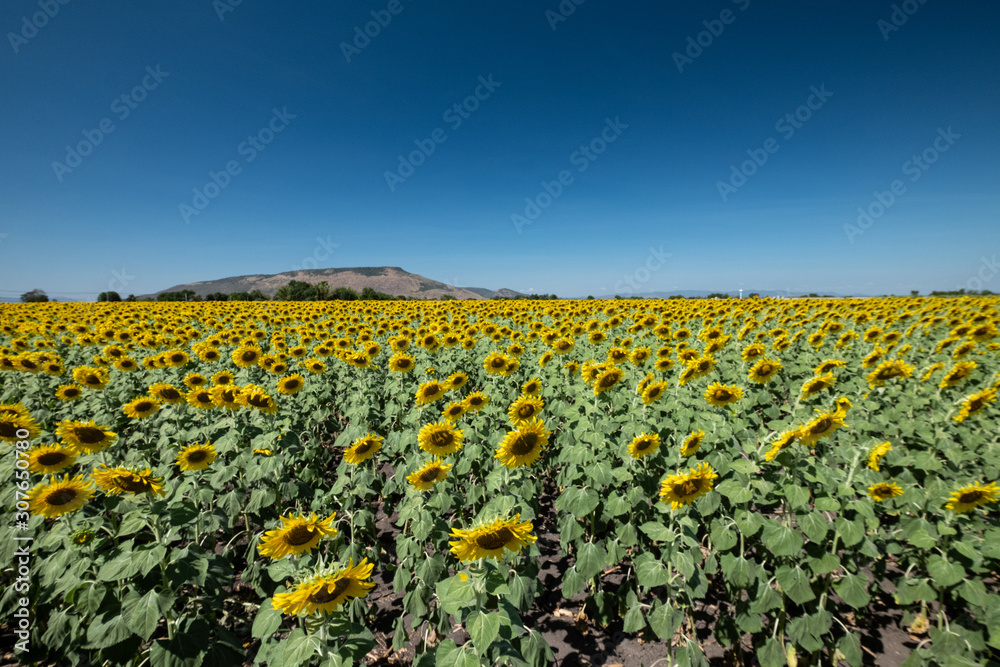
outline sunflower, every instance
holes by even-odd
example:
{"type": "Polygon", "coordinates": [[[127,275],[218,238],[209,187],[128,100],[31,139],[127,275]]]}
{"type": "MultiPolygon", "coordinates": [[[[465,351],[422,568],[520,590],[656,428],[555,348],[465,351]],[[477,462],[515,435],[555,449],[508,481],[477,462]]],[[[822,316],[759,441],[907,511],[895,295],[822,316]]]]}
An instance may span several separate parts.
{"type": "Polygon", "coordinates": [[[799,429],[798,438],[802,444],[810,447],[822,438],[831,435],[837,430],[848,426],[844,422],[844,415],[838,411],[830,413],[824,413],[818,410],[816,411],[821,414],[799,429]]]}
{"type": "Polygon", "coordinates": [[[519,427],[535,418],[542,410],[545,402],[540,398],[533,396],[520,396],[510,405],[507,412],[509,420],[515,427],[519,427]]]}
{"type": "Polygon", "coordinates": [[[945,365],[942,361],[931,365],[925,372],[921,378],[921,382],[925,382],[936,372],[943,369],[945,365]]]}
{"type": "Polygon", "coordinates": [[[553,351],[545,351],[541,356],[538,361],[539,365],[543,368],[547,366],[549,362],[553,359],[553,351]]]}
{"type": "Polygon", "coordinates": [[[719,382],[714,382],[705,390],[704,397],[710,405],[722,407],[729,404],[738,402],[743,397],[743,390],[737,386],[731,385],[724,385],[719,382]]]}
{"type": "Polygon", "coordinates": [[[57,444],[48,444],[30,448],[25,453],[28,459],[28,471],[38,474],[51,474],[60,473],[66,468],[74,465],[78,455],[72,450],[57,444]]]}
{"type": "Polygon", "coordinates": [[[144,419],[151,416],[160,410],[160,404],[155,398],[148,396],[139,397],[124,405],[122,408],[123,413],[128,417],[134,419],[144,419]]]}
{"type": "Polygon", "coordinates": [[[273,456],[273,452],[268,449],[257,448],[252,451],[252,455],[260,455],[269,457],[273,456]]]}
{"type": "Polygon", "coordinates": [[[460,561],[465,562],[486,558],[500,559],[506,550],[516,553],[537,540],[536,536],[532,534],[533,528],[531,521],[520,522],[520,513],[509,519],[497,519],[470,529],[452,529],[451,534],[456,540],[450,541],[451,551],[460,561]]]}
{"type": "Polygon", "coordinates": [[[122,467],[109,468],[102,463],[99,468],[95,468],[91,474],[93,481],[108,495],[119,495],[123,493],[139,494],[148,492],[154,495],[164,495],[162,483],[162,478],[156,478],[152,476],[152,471],[148,468],[141,470],[122,467]]]}
{"type": "Polygon", "coordinates": [[[484,369],[488,374],[505,376],[510,374],[509,367],[512,360],[505,354],[501,352],[494,352],[487,356],[484,361],[484,369]]]}
{"type": "Polygon", "coordinates": [[[163,354],[165,365],[169,367],[181,367],[187,364],[191,360],[188,354],[182,350],[174,349],[163,354]]]}
{"type": "Polygon", "coordinates": [[[296,373],[280,378],[277,383],[277,391],[285,395],[294,395],[303,389],[305,385],[305,379],[300,373],[296,373]]]}
{"type": "Polygon", "coordinates": [[[683,386],[693,379],[696,371],[693,367],[687,366],[681,373],[678,379],[679,386],[683,386]]]}
{"type": "Polygon", "coordinates": [[[547,446],[550,433],[539,419],[535,418],[529,421],[525,420],[518,424],[517,430],[508,432],[496,450],[495,458],[508,468],[525,467],[529,466],[539,459],[543,451],[547,446]]]}
{"type": "Polygon", "coordinates": [[[256,345],[242,345],[233,351],[231,356],[233,363],[242,368],[245,368],[259,364],[264,352],[256,345]]]}
{"type": "Polygon", "coordinates": [[[458,371],[449,376],[445,382],[451,390],[459,389],[463,387],[468,383],[469,379],[468,375],[464,372],[458,371]]]}
{"type": "Polygon", "coordinates": [[[755,360],[762,356],[766,352],[764,345],[757,343],[753,343],[745,346],[741,353],[741,357],[743,361],[748,362],[755,360]]]}
{"type": "Polygon", "coordinates": [[[235,381],[235,377],[233,373],[229,371],[219,371],[211,376],[212,383],[217,386],[222,385],[232,385],[235,381]]]}
{"type": "Polygon", "coordinates": [[[902,495],[903,491],[899,485],[892,481],[876,483],[868,488],[868,495],[877,502],[881,502],[888,499],[902,495]]]}
{"type": "Polygon", "coordinates": [[[660,372],[665,372],[670,370],[673,366],[674,362],[671,358],[667,357],[659,357],[654,363],[654,369],[660,372]]]}
{"type": "Polygon", "coordinates": [[[628,446],[628,453],[632,458],[637,460],[654,453],[658,450],[661,444],[659,434],[655,433],[649,434],[641,433],[635,436],[628,446]]]}
{"type": "Polygon", "coordinates": [[[616,366],[612,366],[602,371],[596,377],[593,382],[594,390],[594,394],[598,395],[610,389],[620,382],[625,377],[625,372],[616,366]]]}
{"type": "Polygon", "coordinates": [[[432,403],[443,398],[448,389],[445,384],[436,380],[431,380],[421,384],[415,395],[415,400],[418,405],[424,405],[432,403]]]}
{"type": "Polygon", "coordinates": [[[446,406],[442,412],[442,418],[449,422],[453,423],[459,419],[466,411],[467,409],[464,403],[460,402],[456,402],[452,401],[446,406]]]}
{"type": "Polygon", "coordinates": [[[946,374],[939,385],[940,388],[949,388],[957,385],[970,376],[973,370],[977,367],[976,362],[960,362],[955,364],[946,374]]]}
{"type": "Polygon", "coordinates": [[[185,397],[188,404],[193,407],[206,410],[211,409],[216,407],[211,391],[203,388],[195,389],[188,392],[185,397]]]}
{"type": "Polygon", "coordinates": [[[291,591],[275,594],[272,600],[272,606],[286,615],[313,614],[318,612],[329,613],[333,612],[352,599],[366,597],[375,584],[367,580],[371,575],[373,567],[364,557],[356,567],[351,559],[346,567],[335,571],[329,570],[318,573],[296,585],[291,591]]]}
{"type": "MultiPolygon", "coordinates": [[[[256,385],[249,384],[240,389],[239,402],[243,407],[256,409],[267,414],[273,414],[278,411],[278,407],[276,403],[264,389],[256,385]]],[[[212,395],[209,395],[210,400],[212,395]]]]}
{"type": "MultiPolygon", "coordinates": [[[[692,358],[686,363],[687,367],[693,370],[691,379],[698,379],[707,375],[715,368],[716,363],[714,359],[710,354],[699,355],[692,358]]],[[[694,353],[694,350],[689,351],[694,353]]]]}
{"type": "Polygon", "coordinates": [[[206,469],[215,461],[218,455],[215,449],[214,445],[208,443],[202,444],[196,443],[182,448],[176,460],[176,462],[182,471],[193,471],[206,469]]]}
{"type": "Polygon", "coordinates": [[[293,514],[280,517],[281,526],[266,532],[257,548],[263,556],[278,560],[290,555],[296,555],[308,552],[315,548],[323,538],[336,536],[338,532],[333,526],[336,512],[325,519],[320,520],[314,512],[307,517],[300,513],[297,517],[293,514]]]}
{"type": "Polygon", "coordinates": [[[804,383],[802,387],[802,398],[807,399],[818,393],[831,388],[836,384],[837,380],[831,371],[829,373],[812,378],[804,383]]]}
{"type": "Polygon", "coordinates": [[[997,389],[991,387],[970,395],[962,403],[962,407],[959,414],[952,418],[958,422],[962,422],[971,415],[982,409],[987,403],[997,401],[997,389]]]}
{"type": "Polygon", "coordinates": [[[93,453],[100,452],[116,442],[117,434],[109,430],[104,426],[98,426],[92,419],[88,422],[66,420],[58,423],[56,432],[59,438],[76,454],[93,453]]]}
{"type": "Polygon", "coordinates": [[[239,399],[241,391],[239,387],[234,385],[217,385],[208,390],[213,402],[216,407],[229,410],[235,410],[241,406],[239,399]]]}
{"type": "Polygon", "coordinates": [[[896,359],[887,361],[881,362],[873,372],[868,375],[867,380],[870,387],[883,386],[887,380],[898,377],[905,378],[911,377],[915,368],[913,365],[907,364],[902,359],[896,359]]]}
{"type": "Polygon", "coordinates": [[[542,389],[542,381],[538,378],[533,378],[522,384],[522,393],[526,396],[539,396],[542,389]]]}
{"type": "Polygon", "coordinates": [[[842,415],[842,416],[846,416],[847,412],[854,406],[847,397],[838,397],[835,402],[836,407],[836,411],[842,415]]]}
{"type": "Polygon", "coordinates": [[[699,449],[705,436],[704,431],[699,429],[693,432],[685,438],[680,449],[681,455],[687,457],[691,456],[696,453],[699,449]]]}
{"type": "Polygon", "coordinates": [[[468,412],[478,412],[491,402],[488,396],[481,392],[475,392],[470,394],[464,399],[463,403],[468,412]]]}
{"type": "Polygon", "coordinates": [[[169,383],[157,382],[149,387],[148,392],[158,400],[164,403],[171,404],[182,404],[185,400],[185,394],[169,383]]]}
{"type": "Polygon", "coordinates": [[[437,458],[425,464],[415,472],[407,476],[407,480],[416,490],[425,491],[431,489],[435,483],[442,481],[447,477],[448,471],[452,468],[452,464],[444,464],[440,459],[437,458]]]}
{"type": "Polygon", "coordinates": [[[73,374],[73,380],[77,383],[90,389],[101,390],[106,386],[109,380],[107,372],[102,369],[85,366],[81,366],[74,369],[73,374]]]}
{"type": "Polygon", "coordinates": [[[659,496],[661,502],[670,503],[672,510],[677,510],[703,496],[713,489],[713,480],[718,477],[707,462],[703,462],[685,473],[681,472],[669,475],[662,481],[659,496]]]}
{"type": "Polygon", "coordinates": [[[192,372],[187,374],[183,380],[183,382],[187,387],[192,388],[199,387],[205,385],[208,381],[204,376],[196,372],[192,372]]]}
{"type": "Polygon", "coordinates": [[[28,509],[32,514],[41,515],[47,518],[54,518],[66,513],[80,509],[94,493],[91,484],[81,475],[71,478],[66,474],[61,481],[57,478],[46,484],[40,484],[31,489],[27,494],[28,509]]]}
{"type": "Polygon", "coordinates": [[[370,433],[353,441],[351,445],[344,450],[344,460],[353,465],[357,465],[371,458],[382,448],[384,439],[376,434],[370,433]]]}
{"type": "Polygon", "coordinates": [[[868,456],[868,468],[874,471],[880,471],[880,462],[892,448],[891,443],[887,441],[878,445],[872,449],[868,456]]]}
{"type": "Polygon", "coordinates": [[[8,442],[14,442],[18,440],[30,440],[38,437],[41,431],[31,414],[19,403],[17,404],[6,404],[0,407],[0,440],[8,442]],[[18,436],[18,431],[28,431],[27,437],[22,438],[18,436]]]}
{"type": "Polygon", "coordinates": [[[657,381],[655,382],[650,382],[644,389],[641,395],[644,404],[647,405],[652,404],[663,396],[669,387],[668,383],[664,381],[657,381]]]}
{"type": "Polygon", "coordinates": [[[447,422],[435,422],[423,426],[418,434],[419,448],[439,457],[445,456],[456,452],[463,447],[464,433],[460,430],[455,429],[447,422]]]}
{"type": "Polygon", "coordinates": [[[996,502],[1000,496],[1000,489],[994,481],[984,486],[977,481],[972,484],[966,486],[951,494],[950,500],[946,503],[945,508],[959,513],[969,512],[982,505],[996,502]]]}
{"type": "Polygon", "coordinates": [[[765,453],[764,457],[765,461],[771,462],[776,458],[779,453],[791,445],[799,436],[799,431],[793,430],[781,434],[771,445],[770,449],[765,453]]]}
{"type": "Polygon", "coordinates": [[[59,386],[56,390],[55,397],[61,401],[74,401],[80,399],[83,393],[81,386],[76,384],[67,384],[59,386]]]}
{"type": "Polygon", "coordinates": [[[759,384],[764,384],[768,382],[781,370],[782,366],[780,360],[775,359],[759,358],[750,369],[748,378],[752,382],[759,384]]]}

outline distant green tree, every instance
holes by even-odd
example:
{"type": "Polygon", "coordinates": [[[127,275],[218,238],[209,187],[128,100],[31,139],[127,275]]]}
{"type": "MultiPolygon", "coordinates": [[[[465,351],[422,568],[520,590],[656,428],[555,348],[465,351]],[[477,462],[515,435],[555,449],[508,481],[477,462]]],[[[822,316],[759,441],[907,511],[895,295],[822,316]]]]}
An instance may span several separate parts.
{"type": "Polygon", "coordinates": [[[107,291],[99,294],[97,298],[97,302],[118,302],[122,301],[121,296],[115,291],[107,291]]]}
{"type": "Polygon", "coordinates": [[[279,301],[305,301],[316,300],[317,296],[317,289],[314,285],[301,281],[292,280],[288,283],[277,290],[274,300],[279,301]]]}
{"type": "Polygon", "coordinates": [[[361,296],[354,290],[347,287],[337,287],[332,290],[330,298],[333,300],[350,300],[348,301],[358,300],[361,296]]]}
{"type": "Polygon", "coordinates": [[[22,294],[20,298],[22,302],[29,303],[46,302],[50,301],[48,295],[43,290],[35,289],[22,294]]]}

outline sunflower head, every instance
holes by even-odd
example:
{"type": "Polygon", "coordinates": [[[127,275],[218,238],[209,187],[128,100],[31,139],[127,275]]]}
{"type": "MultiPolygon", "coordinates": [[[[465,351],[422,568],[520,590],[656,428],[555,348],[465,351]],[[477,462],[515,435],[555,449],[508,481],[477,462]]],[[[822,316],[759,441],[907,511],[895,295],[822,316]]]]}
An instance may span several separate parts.
{"type": "Polygon", "coordinates": [[[969,512],[983,505],[996,502],[1000,496],[1000,488],[995,481],[983,486],[977,481],[952,493],[950,498],[945,507],[950,510],[960,513],[969,512]]]}
{"type": "Polygon", "coordinates": [[[540,414],[544,405],[544,401],[540,398],[528,395],[522,395],[509,406],[508,413],[509,419],[514,426],[519,426],[530,421],[540,414]]]}
{"type": "Polygon", "coordinates": [[[427,463],[406,478],[408,482],[417,490],[424,491],[431,489],[436,483],[445,479],[452,465],[443,463],[440,459],[437,458],[427,463]]]}
{"type": "Polygon", "coordinates": [[[524,467],[529,466],[539,459],[543,451],[547,446],[550,433],[539,419],[535,418],[528,421],[523,421],[517,430],[508,432],[496,450],[495,458],[508,468],[524,467]]]}
{"type": "Polygon", "coordinates": [[[193,471],[206,469],[215,461],[218,455],[213,445],[208,443],[202,444],[196,443],[182,448],[177,458],[176,462],[182,471],[193,471]]]}
{"type": "Polygon", "coordinates": [[[123,467],[109,468],[103,464],[92,471],[91,477],[98,487],[108,495],[119,495],[125,493],[137,494],[148,493],[155,495],[165,495],[162,483],[162,478],[153,477],[152,471],[148,468],[142,470],[123,467]]]}
{"type": "Polygon", "coordinates": [[[654,453],[658,450],[661,444],[659,434],[655,433],[649,434],[641,433],[635,436],[628,446],[628,453],[632,458],[637,460],[654,453]]]}
{"type": "Polygon", "coordinates": [[[28,509],[32,514],[41,515],[47,518],[54,518],[83,507],[94,492],[90,483],[81,475],[71,478],[66,474],[61,480],[57,478],[46,484],[39,484],[29,491],[27,495],[28,509]]]}
{"type": "Polygon", "coordinates": [[[336,536],[338,532],[333,526],[336,512],[324,519],[320,519],[313,513],[308,516],[291,514],[280,518],[281,525],[277,528],[266,532],[257,548],[262,556],[266,556],[276,560],[281,559],[289,555],[296,555],[311,551],[318,545],[321,539],[336,536]]]}
{"type": "Polygon", "coordinates": [[[881,482],[873,485],[868,488],[868,495],[877,502],[881,502],[903,494],[903,490],[899,485],[893,482],[881,482]]]}
{"type": "Polygon", "coordinates": [[[366,597],[375,584],[369,581],[374,566],[363,559],[356,567],[351,559],[347,566],[339,569],[328,569],[315,574],[293,587],[292,591],[276,594],[272,600],[273,607],[286,615],[313,614],[318,612],[327,613],[333,612],[352,599],[366,597]]]}
{"type": "Polygon", "coordinates": [[[421,449],[431,454],[439,457],[453,454],[462,448],[464,436],[463,432],[452,427],[451,423],[445,422],[430,423],[421,428],[418,435],[418,441],[421,449]]]}
{"type": "Polygon", "coordinates": [[[696,453],[699,449],[705,436],[704,430],[698,430],[693,432],[685,438],[680,449],[681,455],[686,457],[691,456],[696,453]]]}
{"type": "Polygon", "coordinates": [[[475,392],[468,395],[463,402],[468,412],[478,412],[488,405],[490,400],[488,396],[481,392],[475,392]]]}
{"type": "Polygon", "coordinates": [[[415,395],[415,400],[418,405],[424,405],[432,403],[443,398],[447,390],[445,384],[436,380],[431,380],[421,384],[415,395]]]}
{"type": "Polygon", "coordinates": [[[485,558],[500,559],[507,550],[515,554],[538,539],[533,533],[533,524],[529,521],[521,522],[519,513],[510,519],[497,519],[470,529],[453,529],[451,535],[455,540],[449,542],[453,554],[463,562],[485,558]]]}
{"type": "Polygon", "coordinates": [[[73,466],[77,459],[77,455],[72,449],[56,444],[49,444],[35,447],[27,450],[28,466],[29,471],[38,474],[53,474],[60,473],[67,468],[73,466]]]}
{"type": "Polygon", "coordinates": [[[99,426],[92,420],[88,422],[66,420],[58,424],[56,432],[61,439],[76,454],[95,453],[102,451],[117,441],[117,434],[108,430],[103,426],[99,426]]]}
{"type": "Polygon", "coordinates": [[[357,465],[372,458],[382,447],[384,439],[376,434],[370,433],[355,440],[344,452],[344,458],[349,464],[357,465]]]}

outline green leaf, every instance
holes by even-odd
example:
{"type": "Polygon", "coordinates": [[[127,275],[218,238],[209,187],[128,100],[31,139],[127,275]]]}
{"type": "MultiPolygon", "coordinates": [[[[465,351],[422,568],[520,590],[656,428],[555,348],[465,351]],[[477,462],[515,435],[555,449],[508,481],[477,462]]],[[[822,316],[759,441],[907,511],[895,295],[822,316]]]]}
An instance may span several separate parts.
{"type": "Polygon", "coordinates": [[[479,611],[474,611],[467,620],[466,627],[478,655],[484,655],[499,634],[501,623],[500,615],[496,613],[486,613],[479,611]]]}
{"type": "Polygon", "coordinates": [[[715,549],[720,552],[726,551],[732,548],[739,542],[739,538],[738,534],[722,521],[717,519],[712,522],[711,537],[715,549]]]}
{"type": "Polygon", "coordinates": [[[596,544],[588,542],[582,545],[578,552],[575,568],[584,579],[591,579],[604,570],[606,559],[606,552],[596,544]]]}
{"type": "Polygon", "coordinates": [[[757,656],[760,663],[761,667],[786,667],[786,656],[780,642],[773,638],[768,638],[764,644],[757,649],[757,656]]]}
{"type": "Polygon", "coordinates": [[[570,512],[577,518],[583,518],[590,514],[595,510],[599,503],[600,499],[596,491],[590,488],[572,486],[564,490],[555,503],[557,509],[570,512]]]}
{"type": "Polygon", "coordinates": [[[120,611],[116,609],[94,619],[87,627],[87,639],[89,648],[108,648],[130,637],[132,633],[120,611]]]}
{"type": "Polygon", "coordinates": [[[752,474],[757,472],[761,469],[752,460],[739,458],[741,459],[736,459],[730,462],[730,468],[736,472],[744,474],[752,474]]]}
{"type": "Polygon", "coordinates": [[[727,582],[734,587],[738,589],[742,589],[746,588],[753,582],[756,577],[756,569],[755,564],[745,558],[731,554],[723,554],[720,558],[720,565],[727,582]]]}
{"type": "Polygon", "coordinates": [[[841,516],[836,519],[836,529],[840,536],[842,544],[846,547],[850,547],[859,543],[865,537],[865,532],[862,520],[859,518],[852,521],[841,516]]]}
{"type": "Polygon", "coordinates": [[[251,633],[252,637],[260,639],[270,637],[280,627],[282,619],[282,613],[272,607],[272,600],[269,598],[262,603],[253,622],[251,633]]]}
{"type": "Polygon", "coordinates": [[[811,587],[809,575],[797,565],[795,567],[783,566],[779,568],[775,571],[775,577],[783,592],[797,604],[802,604],[815,598],[815,595],[811,587]]]}
{"type": "Polygon", "coordinates": [[[925,550],[933,548],[937,544],[937,540],[930,535],[925,528],[920,528],[911,535],[907,540],[916,548],[925,550]]]}
{"type": "Polygon", "coordinates": [[[644,617],[641,604],[640,605],[637,600],[635,605],[630,606],[623,620],[623,631],[630,634],[639,632],[646,627],[646,621],[644,617]]]}
{"type": "Polygon", "coordinates": [[[99,569],[97,577],[98,581],[114,581],[129,578],[138,572],[138,567],[132,558],[131,543],[130,541],[125,549],[119,549],[117,554],[112,558],[104,563],[99,569]]]}
{"type": "Polygon", "coordinates": [[[763,518],[757,513],[744,510],[736,511],[735,520],[740,531],[745,537],[752,537],[758,532],[763,524],[763,518]]]}
{"type": "Polygon", "coordinates": [[[480,667],[482,663],[466,646],[457,647],[452,639],[446,639],[437,646],[436,652],[435,667],[480,667]]]}
{"type": "Polygon", "coordinates": [[[677,537],[675,532],[661,523],[653,521],[649,521],[639,526],[640,530],[648,536],[655,542],[663,542],[672,543],[677,537]]]}
{"type": "Polygon", "coordinates": [[[159,592],[154,588],[141,597],[135,590],[129,591],[123,602],[123,612],[127,626],[133,632],[146,641],[151,637],[164,613],[173,605],[174,597],[172,592],[159,592]]]}
{"type": "Polygon", "coordinates": [[[139,573],[144,576],[150,572],[153,568],[158,566],[166,558],[167,552],[165,547],[161,545],[144,545],[139,547],[132,552],[132,557],[136,568],[139,573]]]}
{"type": "Polygon", "coordinates": [[[793,509],[808,506],[810,499],[810,494],[809,490],[803,487],[789,484],[783,487],[784,494],[793,509]]]}
{"type": "Polygon", "coordinates": [[[934,585],[939,589],[947,588],[956,584],[963,580],[966,574],[965,568],[956,562],[950,561],[939,555],[936,554],[927,559],[927,570],[930,575],[934,585]]]}
{"type": "Polygon", "coordinates": [[[437,582],[436,587],[436,593],[442,608],[448,613],[459,617],[461,608],[472,604],[475,600],[475,592],[472,586],[472,578],[463,571],[454,576],[437,582]]]}
{"type": "Polygon", "coordinates": [[[866,607],[870,601],[870,596],[867,590],[868,584],[868,578],[863,574],[847,574],[834,585],[835,592],[849,605],[857,609],[861,609],[866,607]]]}
{"type": "Polygon", "coordinates": [[[634,560],[634,564],[638,583],[642,587],[648,589],[666,584],[669,580],[669,571],[663,562],[648,553],[643,553],[634,560]]]}
{"type": "Polygon", "coordinates": [[[309,665],[312,657],[320,651],[320,641],[315,637],[307,635],[301,628],[296,628],[280,645],[284,665],[290,666],[309,665]]]}
{"type": "Polygon", "coordinates": [[[860,639],[854,634],[847,634],[838,641],[837,648],[844,657],[845,661],[852,667],[861,667],[863,659],[860,639]]]}
{"type": "Polygon", "coordinates": [[[667,640],[672,639],[677,628],[683,620],[683,612],[675,608],[670,604],[665,604],[657,599],[654,603],[652,611],[648,615],[648,621],[650,626],[656,634],[661,640],[667,640]]]}
{"type": "Polygon", "coordinates": [[[803,539],[801,533],[783,525],[779,522],[774,520],[767,520],[764,525],[762,540],[764,544],[774,556],[794,556],[800,554],[803,544],[803,539]]]}
{"type": "Polygon", "coordinates": [[[605,505],[605,513],[611,518],[619,516],[626,513],[631,510],[631,506],[624,497],[617,493],[612,493],[607,499],[605,505]]]}
{"type": "Polygon", "coordinates": [[[806,536],[814,543],[820,543],[825,537],[829,530],[829,525],[826,519],[818,512],[812,512],[797,517],[797,522],[798,526],[806,536]]]}

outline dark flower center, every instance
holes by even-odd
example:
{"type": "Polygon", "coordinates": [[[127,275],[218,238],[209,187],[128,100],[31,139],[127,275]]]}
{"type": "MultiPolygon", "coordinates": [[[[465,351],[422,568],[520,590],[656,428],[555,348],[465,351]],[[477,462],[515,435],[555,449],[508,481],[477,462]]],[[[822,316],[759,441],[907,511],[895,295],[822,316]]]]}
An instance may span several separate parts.
{"type": "Polygon", "coordinates": [[[534,451],[538,443],[538,436],[534,433],[525,433],[519,435],[514,441],[511,446],[512,453],[518,456],[523,456],[529,454],[534,451]]]}
{"type": "Polygon", "coordinates": [[[348,577],[337,580],[332,586],[328,584],[314,593],[308,598],[309,602],[319,605],[326,604],[338,598],[349,588],[351,581],[348,577]]]}
{"type": "Polygon", "coordinates": [[[67,455],[62,452],[46,452],[38,456],[37,460],[40,465],[45,466],[52,466],[61,464],[68,458],[67,455]]]}
{"type": "Polygon", "coordinates": [[[506,526],[502,528],[480,536],[476,538],[476,545],[485,550],[495,550],[505,547],[514,537],[511,531],[506,526]]]}
{"type": "Polygon", "coordinates": [[[74,429],[73,433],[78,440],[84,444],[92,445],[102,443],[106,438],[106,434],[101,430],[94,427],[85,426],[74,429]]]}
{"type": "Polygon", "coordinates": [[[46,504],[56,506],[61,506],[67,504],[75,499],[78,494],[78,490],[67,488],[63,488],[50,493],[45,498],[46,504]]]}

